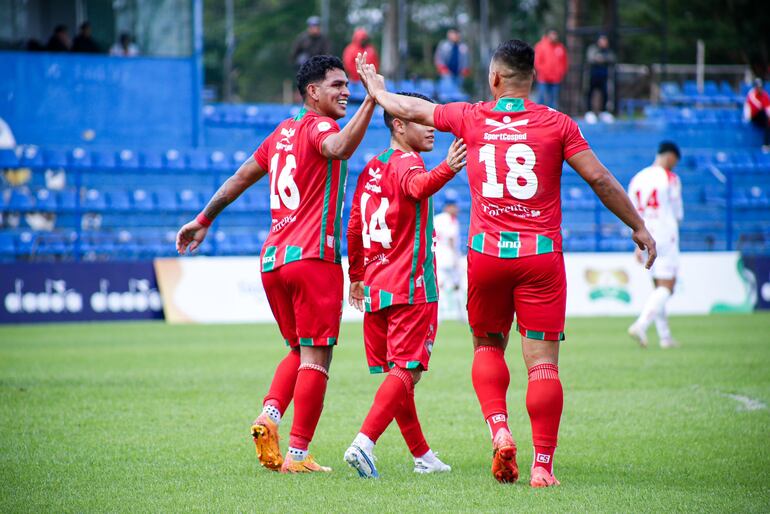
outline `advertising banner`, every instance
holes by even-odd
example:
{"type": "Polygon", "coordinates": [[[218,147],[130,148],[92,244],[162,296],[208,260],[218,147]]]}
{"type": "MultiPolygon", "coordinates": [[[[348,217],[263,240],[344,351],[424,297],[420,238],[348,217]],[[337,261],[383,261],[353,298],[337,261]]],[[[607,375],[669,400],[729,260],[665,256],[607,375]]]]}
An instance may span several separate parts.
{"type": "MultiPolygon", "coordinates": [[[[171,323],[226,323],[275,322],[262,285],[259,257],[195,257],[191,258],[168,258],[155,260],[155,268],[165,311],[166,320],[171,323]]],[[[362,320],[364,316],[347,303],[348,282],[347,275],[348,263],[344,257],[343,266],[345,278],[345,307],[343,311],[343,321],[362,320]]]]}
{"type": "Polygon", "coordinates": [[[17,263],[0,265],[0,294],[2,301],[0,312],[0,323],[16,323],[112,320],[162,319],[162,306],[151,262],[110,262],[98,263],[78,262],[74,263],[17,263]]]}
{"type": "Polygon", "coordinates": [[[756,281],[757,297],[755,308],[758,310],[766,310],[770,309],[770,256],[756,255],[758,256],[744,256],[743,260],[746,270],[750,271],[756,281]]]}

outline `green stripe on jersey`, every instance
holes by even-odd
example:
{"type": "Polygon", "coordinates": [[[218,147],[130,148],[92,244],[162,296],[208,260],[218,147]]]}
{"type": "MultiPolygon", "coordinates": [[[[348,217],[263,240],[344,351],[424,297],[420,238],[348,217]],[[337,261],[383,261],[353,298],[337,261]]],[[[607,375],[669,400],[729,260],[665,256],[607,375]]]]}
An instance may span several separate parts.
{"type": "Polygon", "coordinates": [[[420,240],[421,218],[421,206],[418,202],[416,206],[416,214],[412,264],[409,281],[409,295],[408,304],[414,304],[415,282],[415,277],[417,269],[417,264],[420,253],[420,240]]]}
{"type": "Polygon", "coordinates": [[[319,257],[322,261],[325,255],[326,231],[330,197],[331,191],[331,187],[333,166],[333,162],[330,158],[327,162],[327,174],[326,179],[321,222],[319,248],[319,257]]]}
{"type": "Polygon", "coordinates": [[[393,294],[389,292],[384,290],[379,290],[379,308],[382,309],[391,306],[393,301],[393,294]]]}
{"type": "Polygon", "coordinates": [[[313,338],[304,338],[300,337],[299,340],[299,344],[302,346],[313,346],[313,338]]]}
{"type": "Polygon", "coordinates": [[[499,249],[498,257],[503,258],[517,258],[519,254],[521,244],[520,241],[520,236],[518,232],[500,232],[499,249]]]}
{"type": "Polygon", "coordinates": [[[384,366],[369,366],[369,370],[370,374],[374,374],[387,372],[386,371],[386,367],[384,366]]]}
{"type": "Polygon", "coordinates": [[[520,98],[500,98],[495,105],[492,110],[494,111],[509,112],[519,112],[525,110],[524,105],[524,100],[520,98]]]}
{"type": "Polygon", "coordinates": [[[387,163],[394,152],[394,149],[390,148],[377,157],[377,159],[384,163],[387,163]]]}
{"type": "Polygon", "coordinates": [[[347,161],[341,161],[340,168],[339,181],[337,190],[336,209],[334,223],[334,240],[335,260],[336,264],[341,262],[341,226],[343,206],[348,169],[347,168],[347,161]]]}
{"type": "Polygon", "coordinates": [[[364,304],[365,312],[372,312],[371,301],[371,290],[369,286],[364,286],[364,304]]]}
{"type": "Polygon", "coordinates": [[[483,253],[484,245],[485,233],[480,233],[475,235],[471,239],[471,249],[478,252],[483,253]]]}
{"type": "Polygon", "coordinates": [[[537,233],[536,240],[537,244],[536,253],[538,255],[548,253],[552,253],[554,250],[554,241],[548,237],[538,234],[537,233]]]}
{"type": "Polygon", "coordinates": [[[426,259],[424,265],[424,282],[426,301],[430,302],[438,298],[437,285],[436,275],[434,265],[433,238],[434,229],[433,208],[433,199],[431,196],[428,201],[428,214],[425,232],[426,248],[426,259]]]}
{"type": "Polygon", "coordinates": [[[275,246],[268,246],[265,250],[264,255],[262,259],[262,272],[268,272],[273,270],[275,266],[277,247],[275,246]]]}
{"type": "Polygon", "coordinates": [[[284,260],[284,264],[287,264],[291,262],[297,261],[302,259],[302,255],[303,249],[300,247],[288,245],[285,250],[284,260]]]}
{"type": "Polygon", "coordinates": [[[304,107],[302,107],[302,108],[294,118],[294,121],[298,121],[302,119],[305,115],[307,113],[307,109],[304,107]]]}

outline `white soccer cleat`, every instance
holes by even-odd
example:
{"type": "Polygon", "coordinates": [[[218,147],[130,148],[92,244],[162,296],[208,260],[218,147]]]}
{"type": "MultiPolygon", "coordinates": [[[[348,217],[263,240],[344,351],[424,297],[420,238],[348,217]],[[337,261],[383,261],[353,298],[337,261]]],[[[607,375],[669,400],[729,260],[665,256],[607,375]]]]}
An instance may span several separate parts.
{"type": "Polygon", "coordinates": [[[344,455],[345,462],[356,470],[361,478],[379,478],[378,472],[374,463],[376,459],[372,452],[368,452],[356,444],[352,444],[346,451],[344,455]]]}
{"type": "Polygon", "coordinates": [[[663,349],[667,349],[676,348],[680,346],[678,342],[672,338],[669,338],[665,339],[661,339],[659,342],[661,348],[663,349]]]}
{"type": "Polygon", "coordinates": [[[643,348],[647,348],[648,342],[646,332],[641,330],[635,322],[628,329],[628,335],[638,342],[639,345],[643,348]]]}
{"type": "Polygon", "coordinates": [[[414,457],[414,472],[419,474],[442,473],[451,471],[451,466],[444,463],[434,454],[433,459],[426,459],[418,457],[414,457]]]}

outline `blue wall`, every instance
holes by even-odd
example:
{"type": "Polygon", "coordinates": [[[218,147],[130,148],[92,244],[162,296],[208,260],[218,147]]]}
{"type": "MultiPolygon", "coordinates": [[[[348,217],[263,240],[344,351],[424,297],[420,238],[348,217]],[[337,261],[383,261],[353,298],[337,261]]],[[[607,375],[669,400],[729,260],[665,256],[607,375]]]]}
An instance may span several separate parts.
{"type": "Polygon", "coordinates": [[[117,145],[130,147],[159,148],[195,146],[200,126],[200,109],[195,58],[117,58],[76,54],[15,52],[0,52],[0,116],[9,123],[19,144],[25,143],[68,146],[77,145],[117,145]]]}

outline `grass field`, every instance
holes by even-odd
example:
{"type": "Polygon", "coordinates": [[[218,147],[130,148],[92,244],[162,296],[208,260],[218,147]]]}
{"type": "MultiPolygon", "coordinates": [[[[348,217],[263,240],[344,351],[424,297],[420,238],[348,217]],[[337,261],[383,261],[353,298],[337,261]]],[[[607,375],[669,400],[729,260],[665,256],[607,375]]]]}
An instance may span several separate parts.
{"type": "MultiPolygon", "coordinates": [[[[0,512],[126,511],[137,512],[183,511],[380,512],[442,511],[549,512],[633,512],[650,511],[767,512],[770,508],[770,394],[770,315],[673,318],[672,328],[684,346],[678,350],[640,349],[624,337],[628,319],[573,319],[568,322],[568,340],[563,346],[560,372],[565,390],[565,407],[555,469],[562,487],[535,491],[526,485],[532,456],[529,424],[524,407],[526,373],[516,345],[507,353],[512,375],[509,403],[512,430],[521,449],[519,461],[524,481],[514,485],[497,485],[489,471],[491,445],[470,382],[470,347],[465,326],[442,323],[430,370],[417,389],[417,402],[429,443],[454,470],[446,476],[415,476],[408,452],[394,424],[375,448],[382,479],[363,481],[342,462],[342,454],[357,431],[381,378],[367,374],[359,325],[346,325],[333,364],[325,408],[312,449],[319,462],[335,467],[332,475],[284,476],[258,468],[248,430],[276,363],[286,350],[273,326],[170,326],[152,323],[0,327],[0,512]],[[731,395],[740,395],[763,403],[747,403],[731,395]]],[[[291,409],[282,425],[284,448],[290,424],[291,409]]]]}

